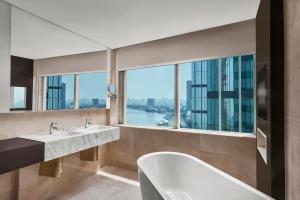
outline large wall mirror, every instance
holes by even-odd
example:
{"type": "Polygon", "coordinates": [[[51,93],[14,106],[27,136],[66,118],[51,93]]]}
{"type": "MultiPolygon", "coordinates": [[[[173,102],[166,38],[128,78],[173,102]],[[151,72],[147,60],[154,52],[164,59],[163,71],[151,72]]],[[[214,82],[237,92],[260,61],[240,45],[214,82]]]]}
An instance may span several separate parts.
{"type": "Polygon", "coordinates": [[[38,111],[93,108],[105,108],[107,91],[106,76],[106,47],[100,44],[78,34],[32,14],[5,3],[1,2],[1,14],[0,27],[1,31],[0,38],[0,50],[8,53],[4,56],[0,57],[1,72],[0,79],[1,83],[0,90],[0,113],[20,111],[38,111]],[[2,66],[6,66],[6,70],[2,66]]]}

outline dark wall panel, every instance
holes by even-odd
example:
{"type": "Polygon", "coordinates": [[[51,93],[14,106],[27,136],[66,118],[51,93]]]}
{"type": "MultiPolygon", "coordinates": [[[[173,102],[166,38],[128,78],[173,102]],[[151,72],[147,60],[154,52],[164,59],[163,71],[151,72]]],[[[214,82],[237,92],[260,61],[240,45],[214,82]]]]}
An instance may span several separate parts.
{"type": "Polygon", "coordinates": [[[284,156],[284,45],[284,37],[283,33],[284,27],[283,16],[283,0],[278,0],[274,1],[270,0],[262,0],[258,12],[256,20],[256,68],[257,78],[260,74],[258,73],[265,65],[267,74],[266,79],[268,95],[267,96],[267,104],[266,108],[267,112],[267,119],[264,119],[258,115],[256,116],[257,120],[256,121],[257,127],[265,133],[267,137],[267,159],[268,163],[266,165],[258,150],[257,153],[257,188],[263,192],[268,194],[278,200],[285,199],[285,172],[284,165],[285,161],[284,156]]]}
{"type": "Polygon", "coordinates": [[[33,80],[33,60],[14,56],[11,56],[11,86],[27,87],[26,96],[26,109],[24,110],[32,110],[32,100],[33,80]]]}

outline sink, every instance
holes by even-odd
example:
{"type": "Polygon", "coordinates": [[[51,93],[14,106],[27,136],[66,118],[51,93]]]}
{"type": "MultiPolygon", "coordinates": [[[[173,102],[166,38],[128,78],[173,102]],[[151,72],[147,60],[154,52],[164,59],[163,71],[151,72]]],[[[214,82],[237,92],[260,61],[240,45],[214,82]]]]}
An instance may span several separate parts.
{"type": "Polygon", "coordinates": [[[47,133],[36,134],[24,136],[22,136],[22,138],[31,139],[29,140],[34,140],[42,142],[45,142],[59,140],[66,138],[67,137],[77,136],[76,135],[82,134],[81,132],[77,132],[72,130],[73,131],[55,131],[51,134],[47,133]]]}
{"type": "Polygon", "coordinates": [[[100,125],[93,125],[86,128],[82,127],[81,127],[73,130],[74,133],[87,134],[94,133],[99,131],[108,130],[111,128],[114,128],[112,127],[100,125]]]}
{"type": "Polygon", "coordinates": [[[70,130],[62,131],[55,131],[51,134],[47,133],[42,133],[23,136],[20,138],[31,139],[29,140],[39,141],[45,143],[44,161],[48,161],[74,153],[94,147],[108,143],[119,139],[120,137],[119,129],[118,127],[99,125],[93,125],[86,128],[81,127],[70,130]]]}

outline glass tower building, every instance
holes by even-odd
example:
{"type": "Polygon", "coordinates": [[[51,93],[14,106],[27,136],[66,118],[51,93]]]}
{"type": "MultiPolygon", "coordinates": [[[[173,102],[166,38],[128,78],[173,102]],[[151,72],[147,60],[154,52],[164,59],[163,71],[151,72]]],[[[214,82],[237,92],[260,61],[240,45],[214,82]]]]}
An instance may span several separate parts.
{"type": "Polygon", "coordinates": [[[254,129],[254,117],[253,80],[254,67],[253,62],[253,55],[242,56],[230,57],[219,59],[195,62],[191,63],[192,70],[191,95],[187,95],[187,104],[191,101],[191,124],[189,128],[212,130],[253,133],[254,129]]]}
{"type": "Polygon", "coordinates": [[[50,76],[48,77],[47,78],[47,98],[46,109],[48,110],[52,110],[65,109],[66,107],[66,84],[62,82],[62,76],[50,76]]]}

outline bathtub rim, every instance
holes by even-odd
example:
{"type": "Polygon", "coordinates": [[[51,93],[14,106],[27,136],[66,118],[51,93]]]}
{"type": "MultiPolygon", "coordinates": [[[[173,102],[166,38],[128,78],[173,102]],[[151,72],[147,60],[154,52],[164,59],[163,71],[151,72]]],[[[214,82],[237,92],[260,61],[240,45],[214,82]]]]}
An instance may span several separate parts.
{"type": "Polygon", "coordinates": [[[206,167],[210,170],[215,172],[224,177],[246,189],[259,195],[267,200],[275,200],[275,199],[266,194],[247,184],[232,176],[201,160],[191,155],[183,153],[167,151],[160,151],[158,152],[154,152],[140,156],[137,161],[138,169],[139,170],[141,170],[148,179],[157,190],[164,199],[168,200],[171,199],[167,196],[166,196],[165,192],[160,189],[155,181],[150,179],[147,173],[141,168],[143,160],[156,155],[174,155],[186,157],[196,162],[201,165],[205,166],[206,167]]]}

